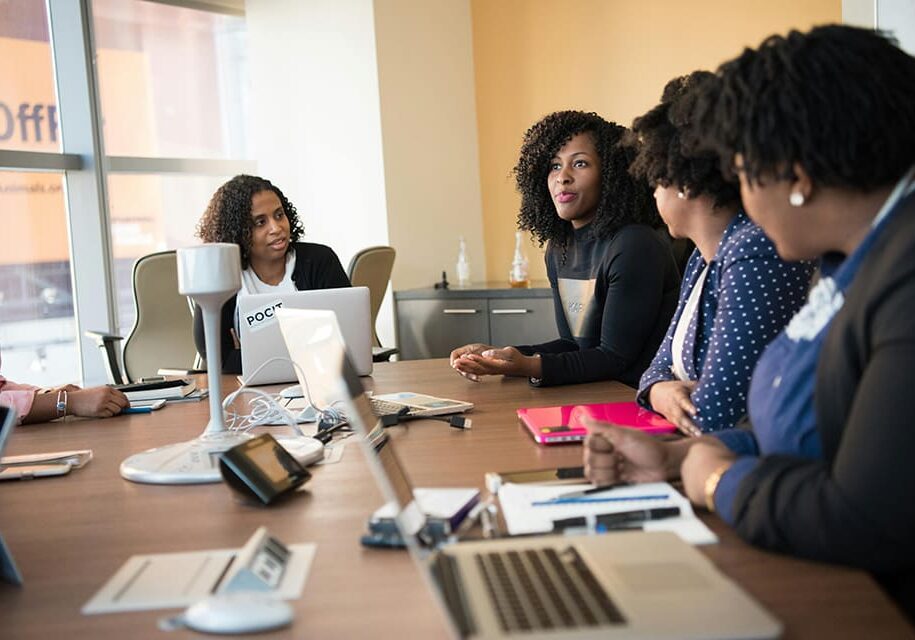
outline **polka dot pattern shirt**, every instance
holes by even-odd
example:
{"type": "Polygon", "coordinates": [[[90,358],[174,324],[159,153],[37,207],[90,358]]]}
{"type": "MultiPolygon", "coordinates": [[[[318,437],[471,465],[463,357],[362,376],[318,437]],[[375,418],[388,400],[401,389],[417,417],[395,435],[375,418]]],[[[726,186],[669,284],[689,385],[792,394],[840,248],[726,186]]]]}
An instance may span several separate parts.
{"type": "MultiPolygon", "coordinates": [[[[683,347],[683,364],[689,379],[699,381],[690,398],[699,411],[694,421],[704,433],[733,427],[745,413],[749,380],[756,363],[766,345],[777,335],[800,308],[806,296],[814,265],[807,262],[787,263],[779,259],[771,240],[741,211],[726,229],[711,263],[697,311],[689,322],[683,347]]],[[[672,339],[686,302],[706,263],[697,249],[688,262],[681,287],[678,306],[664,340],[650,366],[642,376],[637,397],[640,404],[649,408],[648,395],[651,386],[658,382],[676,379],[672,371],[672,339]]]]}

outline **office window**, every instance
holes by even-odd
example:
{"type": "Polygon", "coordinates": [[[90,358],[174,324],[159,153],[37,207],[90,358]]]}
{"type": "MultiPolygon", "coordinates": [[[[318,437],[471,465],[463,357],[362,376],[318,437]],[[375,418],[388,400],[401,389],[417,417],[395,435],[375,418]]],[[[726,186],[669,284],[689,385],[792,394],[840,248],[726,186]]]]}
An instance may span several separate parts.
{"type": "Polygon", "coordinates": [[[119,333],[127,336],[136,317],[132,297],[132,266],[136,259],[146,254],[196,243],[195,226],[215,189],[243,167],[221,169],[218,163],[245,157],[246,64],[244,18],[137,0],[92,0],[105,150],[109,158],[108,193],[119,333]]]}
{"type": "Polygon", "coordinates": [[[2,373],[8,378],[46,386],[76,381],[80,378],[71,283],[71,274],[66,215],[63,194],[63,178],[62,174],[0,171],[0,227],[3,231],[3,247],[0,253],[0,349],[2,353],[2,373]]]}
{"type": "MultiPolygon", "coordinates": [[[[0,345],[3,375],[43,386],[79,380],[79,366],[73,305],[66,205],[63,195],[64,174],[21,170],[0,170],[0,227],[3,239],[0,255],[0,345]]],[[[0,0],[0,150],[60,154],[61,142],[46,4],[32,0],[0,0]]],[[[14,160],[9,168],[16,169],[14,160]]]]}
{"type": "Polygon", "coordinates": [[[113,156],[184,158],[245,158],[246,64],[244,18],[137,0],[94,0],[93,5],[100,91],[106,154],[113,156]]]}
{"type": "Polygon", "coordinates": [[[196,223],[216,189],[231,176],[200,176],[173,174],[152,175],[132,174],[109,175],[108,182],[118,310],[118,323],[122,334],[126,335],[133,325],[135,317],[132,293],[132,268],[136,259],[149,253],[187,246],[199,242],[195,237],[196,223]]]}
{"type": "Polygon", "coordinates": [[[0,0],[0,149],[51,152],[59,152],[61,148],[53,69],[49,39],[47,10],[44,2],[32,0],[0,0]]]}

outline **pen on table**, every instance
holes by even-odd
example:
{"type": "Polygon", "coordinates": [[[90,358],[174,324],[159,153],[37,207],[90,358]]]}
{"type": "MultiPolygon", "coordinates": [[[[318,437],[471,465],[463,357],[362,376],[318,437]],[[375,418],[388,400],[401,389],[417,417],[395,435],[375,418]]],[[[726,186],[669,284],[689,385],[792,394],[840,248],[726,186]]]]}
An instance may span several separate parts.
{"type": "Polygon", "coordinates": [[[561,494],[553,499],[565,499],[585,497],[593,494],[600,493],[623,486],[627,486],[624,484],[611,484],[613,485],[608,485],[592,487],[584,490],[561,494]]]}
{"type": "Polygon", "coordinates": [[[550,500],[532,501],[531,506],[547,506],[569,504],[584,504],[608,502],[623,502],[647,500],[665,500],[671,497],[667,494],[654,494],[650,495],[615,496],[609,497],[580,497],[566,498],[561,496],[550,500]]]}
{"type": "MultiPolygon", "coordinates": [[[[625,528],[631,525],[648,521],[678,517],[682,514],[679,507],[674,506],[630,511],[597,515],[593,517],[598,531],[617,528],[625,528]]],[[[553,531],[565,531],[566,529],[587,526],[589,517],[583,516],[553,520],[553,531]]]]}

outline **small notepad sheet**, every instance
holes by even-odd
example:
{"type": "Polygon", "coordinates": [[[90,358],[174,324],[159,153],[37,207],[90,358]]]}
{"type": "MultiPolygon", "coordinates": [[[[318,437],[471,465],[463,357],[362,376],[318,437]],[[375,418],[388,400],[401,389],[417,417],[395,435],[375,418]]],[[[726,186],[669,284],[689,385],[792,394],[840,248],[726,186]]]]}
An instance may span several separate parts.
{"type": "MultiPolygon", "coordinates": [[[[239,549],[220,549],[204,551],[131,556],[82,609],[82,614],[95,614],[178,608],[186,607],[211,595],[222,576],[239,549]]],[[[290,544],[291,557],[282,579],[274,594],[280,598],[290,600],[300,598],[316,549],[316,544],[290,544]]]]}
{"type": "Polygon", "coordinates": [[[593,498],[625,498],[617,502],[611,501],[585,503],[534,505],[576,491],[590,489],[593,485],[583,484],[523,484],[505,483],[497,493],[509,535],[553,532],[553,520],[592,515],[598,515],[664,507],[680,507],[680,517],[644,522],[643,531],[670,531],[676,533],[685,541],[694,545],[715,543],[719,540],[712,531],[696,517],[688,499],[667,483],[650,483],[621,487],[592,495],[593,498]],[[641,496],[655,496],[655,498],[646,500],[630,499],[641,496]],[[667,496],[660,500],[656,496],[667,496]]]}

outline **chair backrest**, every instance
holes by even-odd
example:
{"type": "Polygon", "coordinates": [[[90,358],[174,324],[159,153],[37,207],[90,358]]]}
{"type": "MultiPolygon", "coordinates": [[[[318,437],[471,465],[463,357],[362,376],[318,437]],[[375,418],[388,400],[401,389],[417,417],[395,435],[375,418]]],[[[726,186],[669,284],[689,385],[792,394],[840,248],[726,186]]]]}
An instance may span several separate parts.
{"type": "Polygon", "coordinates": [[[389,282],[396,254],[395,248],[387,246],[376,246],[364,249],[355,254],[350,262],[348,269],[348,275],[352,286],[365,286],[369,288],[370,294],[371,319],[373,332],[374,346],[381,346],[374,325],[389,282]]]}
{"type": "Polygon", "coordinates": [[[177,263],[175,250],[145,255],[136,261],[133,271],[133,289],[136,314],[135,323],[124,345],[123,360],[126,375],[129,380],[137,380],[142,377],[155,376],[160,368],[193,369],[197,354],[193,336],[193,318],[186,297],[178,293],[177,263]]]}

